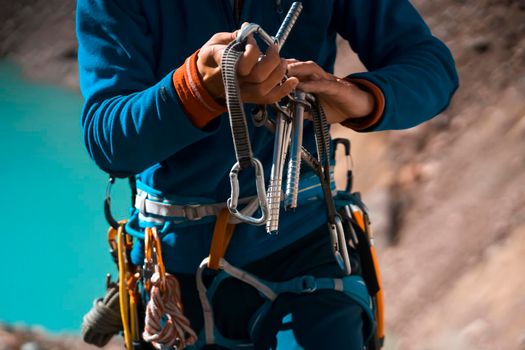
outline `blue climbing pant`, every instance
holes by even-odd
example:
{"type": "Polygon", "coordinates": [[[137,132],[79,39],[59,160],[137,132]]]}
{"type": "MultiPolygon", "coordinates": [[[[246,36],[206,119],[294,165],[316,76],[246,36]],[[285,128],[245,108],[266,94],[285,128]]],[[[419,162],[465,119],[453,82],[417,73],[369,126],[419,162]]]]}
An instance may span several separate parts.
{"type": "MultiPolygon", "coordinates": [[[[334,349],[363,350],[365,336],[370,330],[370,324],[361,306],[344,293],[333,290],[321,290],[303,294],[282,293],[273,302],[256,329],[250,329],[251,320],[265,301],[254,288],[236,279],[231,278],[224,281],[212,299],[215,323],[221,334],[228,338],[239,339],[252,339],[255,349],[334,349]]],[[[333,256],[327,226],[323,226],[289,246],[258,261],[242,267],[245,270],[264,280],[280,282],[289,280],[295,277],[307,275],[318,277],[340,278],[345,276],[333,256]]],[[[203,318],[194,275],[177,274],[180,282],[185,315],[190,319],[193,329],[199,333],[203,326],[203,318]]],[[[350,250],[353,273],[360,273],[358,256],[350,250]]],[[[212,273],[204,276],[205,283],[211,283],[213,277],[212,273]]],[[[217,344],[205,349],[226,349],[217,344]]]]}

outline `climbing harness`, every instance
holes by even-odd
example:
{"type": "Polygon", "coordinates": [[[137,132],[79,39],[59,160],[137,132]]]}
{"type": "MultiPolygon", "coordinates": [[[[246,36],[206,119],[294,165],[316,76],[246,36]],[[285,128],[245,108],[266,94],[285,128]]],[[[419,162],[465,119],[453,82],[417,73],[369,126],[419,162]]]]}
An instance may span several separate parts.
{"type": "MultiPolygon", "coordinates": [[[[222,202],[218,203],[199,203],[179,204],[154,196],[138,187],[136,197],[134,201],[134,207],[139,211],[139,221],[161,225],[168,221],[178,224],[182,224],[186,222],[193,222],[208,218],[215,218],[223,208],[227,208],[227,203],[222,202]]],[[[236,189],[235,195],[236,201],[236,205],[240,204],[245,205],[243,209],[239,211],[239,215],[250,216],[259,208],[259,200],[256,196],[238,199],[238,189],[236,189]]],[[[233,224],[242,222],[234,217],[230,217],[229,222],[233,224]]]]}
{"type": "Polygon", "coordinates": [[[252,338],[258,332],[261,322],[275,300],[280,294],[287,293],[304,294],[313,293],[320,290],[335,290],[344,293],[362,307],[366,316],[365,320],[370,330],[367,338],[372,338],[374,317],[372,313],[372,305],[364,283],[361,277],[356,275],[346,276],[342,278],[318,278],[311,276],[300,276],[284,282],[271,282],[263,280],[247,272],[228,263],[225,259],[221,258],[219,266],[219,273],[215,276],[211,285],[207,288],[202,279],[203,273],[208,266],[209,258],[205,258],[202,262],[197,272],[197,287],[203,311],[204,325],[195,347],[199,349],[206,345],[217,344],[229,349],[251,349],[253,345],[251,339],[230,339],[221,334],[219,330],[215,327],[212,303],[213,297],[220,286],[226,279],[235,278],[251,286],[257,290],[265,302],[254,314],[248,328],[252,338]]]}
{"type": "Polygon", "coordinates": [[[294,2],[275,36],[271,36],[255,23],[247,24],[224,50],[221,65],[236,161],[229,172],[231,192],[226,203],[213,203],[198,200],[181,203],[156,196],[137,186],[134,176],[129,178],[132,191],[132,202],[138,213],[138,219],[147,226],[140,232],[113,218],[111,211],[111,187],[115,181],[115,176],[110,176],[104,203],[104,213],[109,224],[108,241],[112,258],[117,263],[119,277],[116,283],[108,278],[106,297],[95,301],[94,308],[84,317],[83,332],[85,342],[100,346],[105,345],[113,334],[122,330],[127,350],[139,350],[147,342],[157,349],[199,349],[207,345],[216,344],[228,348],[248,349],[253,347],[253,339],[274,300],[282,293],[308,294],[321,290],[335,290],[345,294],[363,308],[368,332],[366,336],[367,350],[380,350],[384,337],[382,289],[367,210],[357,193],[352,193],[352,176],[349,141],[342,139],[333,140],[334,147],[340,144],[344,145],[348,163],[346,192],[334,194],[333,166],[329,128],[323,109],[315,96],[298,90],[271,106],[274,118],[267,113],[266,106],[256,106],[251,114],[255,127],[266,127],[275,136],[269,184],[266,189],[263,165],[253,154],[236,72],[237,63],[244,52],[247,40],[252,35],[258,35],[267,45],[276,45],[280,51],[302,10],[301,2],[294,2]],[[320,278],[312,276],[299,276],[283,282],[266,281],[229,263],[224,257],[237,223],[265,225],[267,233],[277,233],[279,226],[279,215],[282,201],[286,210],[292,210],[300,206],[302,193],[308,193],[314,188],[318,189],[326,203],[327,224],[333,254],[345,276],[341,278],[320,278]],[[166,272],[162,255],[161,235],[157,228],[169,222],[179,225],[216,220],[209,255],[202,261],[196,273],[196,283],[203,314],[204,326],[201,332],[197,335],[184,315],[179,282],[174,276],[166,272]],[[256,312],[249,326],[251,339],[230,339],[221,334],[215,325],[212,301],[215,293],[222,283],[231,277],[254,287],[265,301],[256,312]],[[240,172],[254,167],[256,195],[246,198],[239,198],[241,191],[238,177],[240,172]],[[316,149],[316,155],[311,154],[302,144],[305,111],[312,115],[316,149]],[[132,236],[144,241],[144,262],[142,266],[134,266],[130,263],[129,254],[133,244],[132,236]],[[362,275],[353,274],[348,246],[358,252],[362,267],[362,275]],[[215,275],[209,287],[203,282],[203,274],[206,269],[215,270],[215,275]],[[308,187],[301,184],[314,178],[319,179],[308,187]],[[287,166],[285,189],[283,194],[283,173],[287,166]],[[309,172],[301,170],[302,163],[308,167],[309,172]],[[260,216],[254,216],[259,210],[260,216]]]}

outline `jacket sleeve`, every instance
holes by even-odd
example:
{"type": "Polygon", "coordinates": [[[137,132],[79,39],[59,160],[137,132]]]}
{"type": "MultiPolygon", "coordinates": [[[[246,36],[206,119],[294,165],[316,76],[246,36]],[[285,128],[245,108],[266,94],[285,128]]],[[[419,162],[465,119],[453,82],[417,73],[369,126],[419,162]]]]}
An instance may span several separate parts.
{"type": "Polygon", "coordinates": [[[85,145],[89,153],[100,168],[108,172],[129,173],[137,173],[165,159],[185,147],[204,138],[211,133],[195,127],[186,116],[172,82],[173,71],[163,77],[157,78],[155,72],[156,64],[154,43],[137,1],[131,0],[77,0],[77,36],[79,44],[78,56],[80,75],[80,86],[85,100],[81,120],[85,145]]]}
{"type": "Polygon", "coordinates": [[[362,131],[367,131],[410,128],[431,118],[447,107],[454,92],[458,86],[458,79],[453,58],[449,50],[440,40],[433,36],[421,17],[407,0],[370,0],[364,1],[336,0],[334,12],[335,26],[340,35],[347,40],[368,70],[368,72],[353,74],[349,78],[368,80],[381,89],[385,99],[385,104],[382,117],[378,123],[362,131]]]}

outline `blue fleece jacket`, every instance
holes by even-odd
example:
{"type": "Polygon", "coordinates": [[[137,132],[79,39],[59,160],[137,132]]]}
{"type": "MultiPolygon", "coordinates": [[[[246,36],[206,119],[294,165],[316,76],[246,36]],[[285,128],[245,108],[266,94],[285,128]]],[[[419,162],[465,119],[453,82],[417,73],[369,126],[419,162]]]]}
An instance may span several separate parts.
{"type": "MultiPolygon", "coordinates": [[[[235,17],[229,0],[77,0],[77,32],[79,47],[80,83],[85,102],[82,114],[83,135],[88,152],[100,168],[108,172],[137,174],[139,185],[148,192],[184,202],[184,198],[196,198],[217,202],[226,201],[230,190],[228,174],[235,159],[227,115],[222,115],[204,129],[195,128],[185,114],[172,83],[172,72],[216,32],[234,31],[245,21],[258,23],[269,33],[276,32],[293,0],[245,0],[239,19],[235,17]]],[[[282,57],[315,61],[327,71],[332,72],[336,53],[336,33],[340,34],[358,54],[369,71],[351,75],[373,82],[383,92],[386,104],[381,122],[366,131],[408,128],[430,119],[446,107],[458,83],[452,57],[446,46],[433,35],[408,0],[303,0],[303,12],[281,52],[282,57]]],[[[295,213],[283,213],[279,235],[268,236],[261,227],[238,225],[227,256],[233,263],[242,265],[267,255],[298,239],[325,221],[323,201],[315,201],[300,207],[295,213]]],[[[168,270],[182,272],[194,271],[199,262],[208,254],[212,224],[206,223],[186,228],[168,229],[163,240],[165,258],[168,270]]],[[[264,163],[267,180],[271,164],[273,135],[263,128],[254,128],[250,123],[249,130],[255,156],[264,163]]],[[[252,175],[241,171],[241,196],[253,195],[255,191],[252,175]]],[[[306,146],[313,149],[314,142],[311,125],[306,125],[304,139],[306,146]]],[[[140,263],[140,246],[132,257],[140,263]]]]}

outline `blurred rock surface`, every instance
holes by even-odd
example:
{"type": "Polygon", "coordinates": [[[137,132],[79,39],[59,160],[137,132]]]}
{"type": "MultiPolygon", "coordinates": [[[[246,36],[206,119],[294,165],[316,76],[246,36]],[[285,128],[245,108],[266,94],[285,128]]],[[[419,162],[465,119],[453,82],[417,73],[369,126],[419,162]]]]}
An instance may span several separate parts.
{"type": "MultiPolygon", "coordinates": [[[[378,244],[385,290],[387,328],[391,333],[389,349],[415,350],[426,349],[487,349],[510,350],[523,348],[523,333],[525,329],[525,274],[519,270],[525,265],[523,230],[525,219],[525,1],[503,1],[415,0],[415,4],[429,24],[434,34],[444,40],[450,48],[457,62],[461,85],[451,105],[443,114],[429,122],[410,130],[362,135],[339,128],[334,132],[339,136],[349,135],[353,141],[356,188],[362,191],[372,213],[372,221],[377,216],[380,225],[374,230],[378,244]]],[[[347,53],[344,60],[340,59],[337,74],[344,75],[358,67],[355,63],[348,64],[347,53]]],[[[341,41],[341,49],[348,50],[341,41]]]]}

